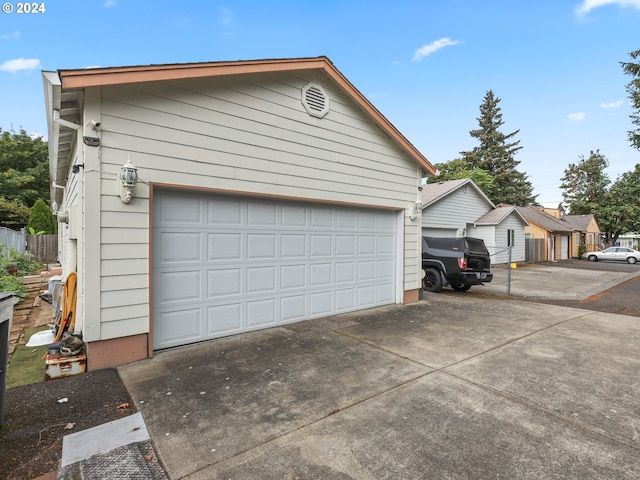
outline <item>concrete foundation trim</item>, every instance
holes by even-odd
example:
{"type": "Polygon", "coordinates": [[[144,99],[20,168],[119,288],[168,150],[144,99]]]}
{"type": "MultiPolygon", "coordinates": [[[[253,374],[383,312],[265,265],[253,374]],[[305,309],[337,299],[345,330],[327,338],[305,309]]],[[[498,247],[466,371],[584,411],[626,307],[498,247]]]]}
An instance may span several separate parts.
{"type": "Polygon", "coordinates": [[[88,371],[113,367],[148,358],[148,334],[140,334],[120,338],[91,342],[87,344],[88,371]]]}

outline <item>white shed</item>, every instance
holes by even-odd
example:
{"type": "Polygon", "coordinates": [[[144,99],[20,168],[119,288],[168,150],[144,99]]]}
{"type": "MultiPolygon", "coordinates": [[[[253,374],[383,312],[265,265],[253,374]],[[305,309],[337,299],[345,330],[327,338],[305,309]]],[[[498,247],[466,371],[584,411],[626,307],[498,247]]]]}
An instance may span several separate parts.
{"type": "Polygon", "coordinates": [[[43,72],[49,135],[52,200],[60,207],[60,256],[64,272],[78,271],[77,327],[87,344],[89,369],[102,368],[152,356],[155,350],[354,310],[417,301],[420,284],[420,218],[418,192],[424,177],[435,173],[427,159],[324,57],[310,58],[99,68],[43,72]]]}
{"type": "Polygon", "coordinates": [[[491,261],[495,264],[503,264],[509,261],[516,262],[525,261],[525,237],[524,228],[528,225],[527,221],[515,206],[501,205],[496,207],[493,203],[472,180],[467,178],[423,185],[422,193],[422,232],[423,236],[454,237],[468,236],[482,239],[491,254],[491,261]]]}

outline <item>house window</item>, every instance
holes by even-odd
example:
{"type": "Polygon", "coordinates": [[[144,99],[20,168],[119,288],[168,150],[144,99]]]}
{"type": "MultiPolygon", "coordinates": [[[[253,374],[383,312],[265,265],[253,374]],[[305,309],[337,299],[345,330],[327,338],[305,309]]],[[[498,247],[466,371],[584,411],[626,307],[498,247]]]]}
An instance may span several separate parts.
{"type": "Polygon", "coordinates": [[[515,242],[515,230],[511,229],[508,229],[507,232],[507,246],[514,246],[515,242]]]}

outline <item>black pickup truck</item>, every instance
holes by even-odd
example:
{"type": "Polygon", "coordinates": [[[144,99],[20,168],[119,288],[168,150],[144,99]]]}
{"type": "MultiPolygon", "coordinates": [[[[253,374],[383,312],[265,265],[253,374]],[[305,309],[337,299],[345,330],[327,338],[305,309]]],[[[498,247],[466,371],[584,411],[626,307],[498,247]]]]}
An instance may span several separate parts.
{"type": "Polygon", "coordinates": [[[468,237],[422,237],[422,267],[425,273],[423,280],[423,289],[432,292],[438,292],[448,283],[455,291],[467,291],[471,286],[491,282],[493,276],[490,270],[490,255],[482,239],[468,237]]]}

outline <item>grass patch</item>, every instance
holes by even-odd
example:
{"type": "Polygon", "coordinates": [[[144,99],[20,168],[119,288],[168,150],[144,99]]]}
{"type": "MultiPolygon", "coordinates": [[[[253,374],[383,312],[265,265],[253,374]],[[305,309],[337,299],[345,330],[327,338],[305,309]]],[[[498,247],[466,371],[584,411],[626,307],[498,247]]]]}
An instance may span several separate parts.
{"type": "MultiPolygon", "coordinates": [[[[45,378],[46,363],[43,357],[48,352],[48,345],[33,347],[28,347],[23,344],[19,344],[13,354],[7,368],[6,387],[8,389],[20,386],[43,382],[45,378]]],[[[24,338],[29,339],[34,333],[49,329],[48,325],[40,327],[27,329],[24,338]]]]}

